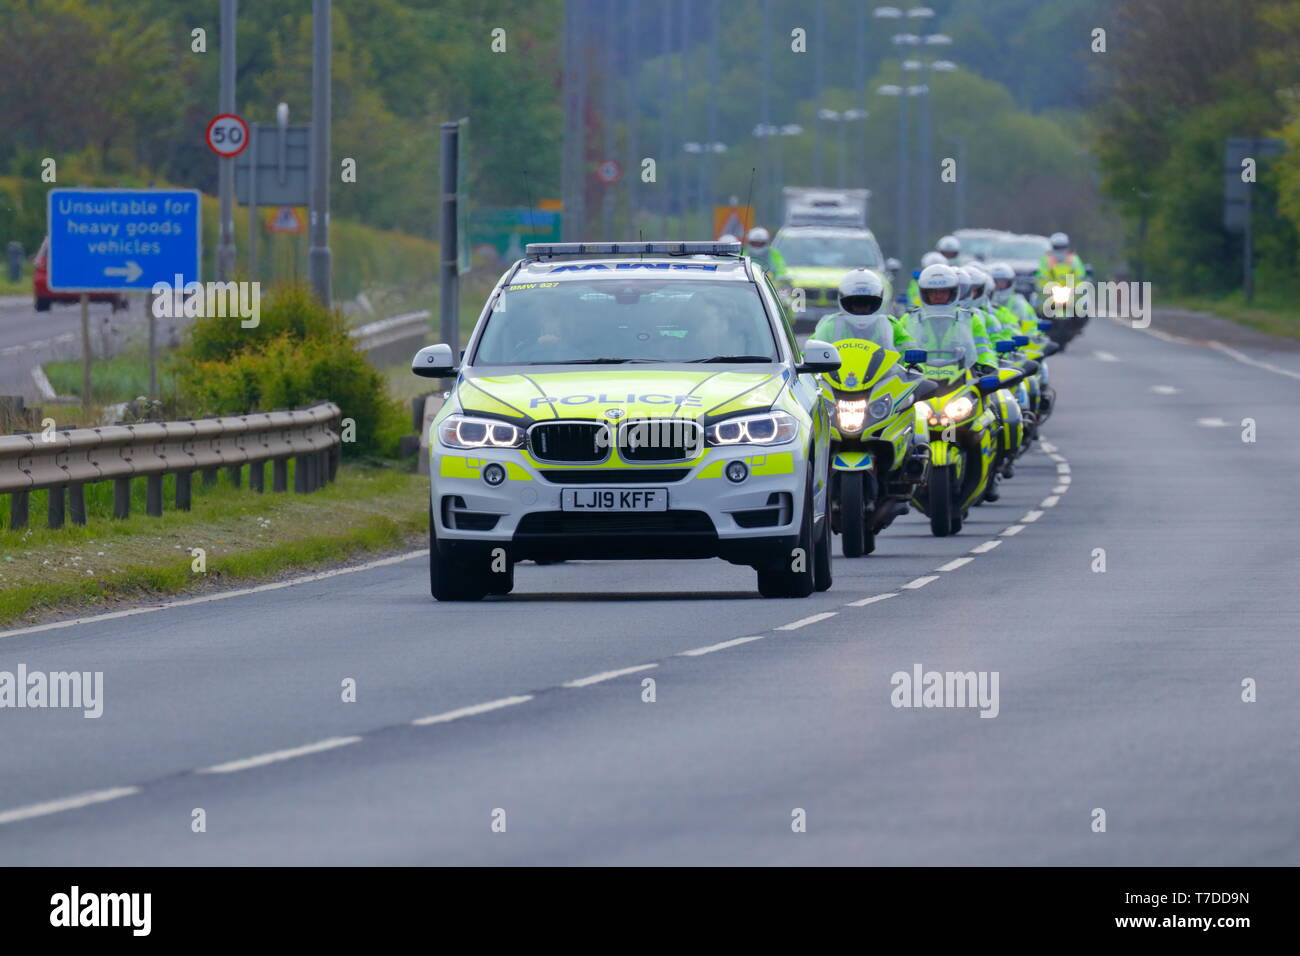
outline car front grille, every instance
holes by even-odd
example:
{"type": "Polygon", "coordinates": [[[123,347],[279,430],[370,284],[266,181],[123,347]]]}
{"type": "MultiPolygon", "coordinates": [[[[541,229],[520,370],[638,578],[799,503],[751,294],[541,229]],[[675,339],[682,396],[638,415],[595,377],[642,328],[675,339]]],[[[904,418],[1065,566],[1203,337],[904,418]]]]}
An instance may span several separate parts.
{"type": "Polygon", "coordinates": [[[536,535],[592,535],[678,533],[712,534],[716,531],[707,513],[696,511],[670,511],[646,513],[596,512],[573,512],[552,511],[528,513],[520,519],[516,532],[517,536],[536,535]]]}
{"type": "Polygon", "coordinates": [[[684,479],[690,470],[685,468],[618,469],[603,468],[599,469],[543,469],[539,472],[547,481],[559,484],[620,484],[643,483],[672,483],[684,479]]]}
{"type": "Polygon", "coordinates": [[[681,419],[647,419],[628,421],[620,424],[618,431],[619,454],[622,459],[632,462],[679,461],[692,459],[698,456],[703,449],[703,427],[697,422],[681,419]]]}
{"type": "Polygon", "coordinates": [[[529,449],[535,459],[541,461],[566,462],[600,462],[608,457],[611,440],[609,427],[601,422],[544,422],[533,425],[528,432],[529,449]]]}

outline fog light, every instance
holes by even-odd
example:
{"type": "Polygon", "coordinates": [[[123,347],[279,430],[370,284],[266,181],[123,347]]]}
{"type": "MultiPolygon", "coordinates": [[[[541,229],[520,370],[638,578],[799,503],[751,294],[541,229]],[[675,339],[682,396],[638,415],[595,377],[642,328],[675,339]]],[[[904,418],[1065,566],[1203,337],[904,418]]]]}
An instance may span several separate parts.
{"type": "Polygon", "coordinates": [[[506,471],[500,464],[492,463],[484,467],[482,471],[482,479],[490,486],[496,486],[501,484],[506,478],[506,471]]]}
{"type": "Polygon", "coordinates": [[[734,483],[739,483],[743,481],[747,478],[749,469],[743,461],[736,460],[728,463],[725,469],[725,477],[734,483]]]}

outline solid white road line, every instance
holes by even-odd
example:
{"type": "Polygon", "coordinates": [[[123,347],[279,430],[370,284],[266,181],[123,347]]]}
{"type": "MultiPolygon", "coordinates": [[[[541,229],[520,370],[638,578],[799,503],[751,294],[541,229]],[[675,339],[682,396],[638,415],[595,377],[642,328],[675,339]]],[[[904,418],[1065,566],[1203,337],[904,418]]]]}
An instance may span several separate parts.
{"type": "Polygon", "coordinates": [[[569,688],[582,688],[630,674],[658,667],[658,663],[649,663],[600,673],[564,683],[562,686],[569,688]]]}
{"type": "Polygon", "coordinates": [[[450,722],[465,717],[473,716],[499,709],[524,703],[534,699],[534,695],[518,695],[458,709],[435,715],[427,716],[410,721],[413,726],[424,726],[450,722]]]}
{"type": "Polygon", "coordinates": [[[938,575],[930,575],[917,578],[903,585],[902,588],[907,589],[919,589],[938,579],[938,575]]]}
{"type": "Polygon", "coordinates": [[[788,631],[798,629],[808,625],[816,623],[834,616],[839,612],[822,612],[782,626],[778,626],[775,630],[788,631]]]}
{"type": "Polygon", "coordinates": [[[400,563],[429,554],[426,548],[372,561],[354,566],[315,573],[284,581],[237,589],[159,604],[60,621],[0,632],[1,639],[103,621],[123,618],[175,608],[203,604],[256,593],[275,590],[400,563]]]}
{"type": "Polygon", "coordinates": [[[1175,395],[1181,392],[1178,388],[1168,385],[1155,385],[1150,387],[1150,391],[1157,394],[1166,395],[1175,395]]]}
{"type": "Polygon", "coordinates": [[[1004,529],[1000,534],[1004,537],[1011,537],[1023,531],[1025,526],[1017,524],[1004,529]]]}
{"type": "Polygon", "coordinates": [[[975,554],[984,554],[994,549],[1004,543],[1000,540],[989,540],[971,549],[970,553],[975,554]]]}
{"type": "Polygon", "coordinates": [[[1098,360],[1106,362],[1120,362],[1119,358],[1113,354],[1102,350],[1095,350],[1094,355],[1098,360]]]}
{"type": "Polygon", "coordinates": [[[141,791],[139,787],[131,786],[107,789],[21,807],[0,813],[0,825],[96,804],[132,795],[141,791]]]}
{"type": "Polygon", "coordinates": [[[947,572],[955,570],[975,560],[970,557],[960,557],[949,562],[933,570],[940,572],[947,572]]]}
{"type": "Polygon", "coordinates": [[[733,639],[716,644],[681,652],[676,656],[698,656],[726,649],[747,643],[764,639],[762,635],[733,639]]]}
{"type": "Polygon", "coordinates": [[[1300,380],[1300,373],[1257,360],[1237,350],[1217,341],[1209,341],[1208,346],[1212,349],[1218,351],[1244,364],[1280,375],[1300,380]]]}
{"type": "Polygon", "coordinates": [[[1036,521],[1043,516],[1043,511],[1039,510],[1032,510],[1025,515],[1021,520],[1022,523],[1031,523],[1036,521]]]}
{"type": "Polygon", "coordinates": [[[888,592],[851,602],[845,606],[862,607],[875,603],[897,596],[897,592],[888,592]]]}
{"type": "Polygon", "coordinates": [[[1218,417],[1207,417],[1197,419],[1197,424],[1203,427],[1227,427],[1229,423],[1218,417]]]}
{"type": "Polygon", "coordinates": [[[1055,506],[1059,502],[1060,498],[1058,494],[1053,494],[1043,500],[1040,504],[1040,508],[1050,508],[1055,506]]]}
{"type": "Polygon", "coordinates": [[[359,735],[350,737],[330,738],[299,747],[273,752],[229,762],[201,769],[195,772],[202,773],[223,773],[236,772],[263,766],[278,762],[333,749],[359,742],[363,739],[359,735]]]}

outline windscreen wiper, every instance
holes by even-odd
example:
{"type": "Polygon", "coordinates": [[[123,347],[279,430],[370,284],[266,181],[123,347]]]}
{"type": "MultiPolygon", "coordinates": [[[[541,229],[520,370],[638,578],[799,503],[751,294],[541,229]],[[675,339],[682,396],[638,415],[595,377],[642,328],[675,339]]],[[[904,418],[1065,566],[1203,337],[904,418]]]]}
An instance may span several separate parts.
{"type": "Polygon", "coordinates": [[[770,356],[760,355],[719,355],[710,357],[693,360],[690,361],[693,363],[753,363],[760,362],[769,363],[775,360],[770,356]]]}

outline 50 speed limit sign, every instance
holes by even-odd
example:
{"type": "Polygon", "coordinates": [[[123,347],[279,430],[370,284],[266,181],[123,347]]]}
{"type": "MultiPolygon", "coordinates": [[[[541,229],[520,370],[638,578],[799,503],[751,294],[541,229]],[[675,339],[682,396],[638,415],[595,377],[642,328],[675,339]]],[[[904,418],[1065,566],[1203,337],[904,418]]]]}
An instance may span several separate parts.
{"type": "Polygon", "coordinates": [[[219,114],[209,122],[206,132],[206,141],[209,148],[220,157],[230,158],[236,156],[247,147],[249,140],[249,128],[244,119],[234,114],[219,114]]]}

